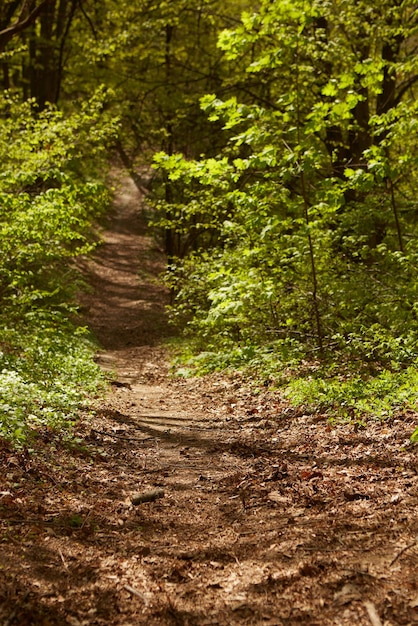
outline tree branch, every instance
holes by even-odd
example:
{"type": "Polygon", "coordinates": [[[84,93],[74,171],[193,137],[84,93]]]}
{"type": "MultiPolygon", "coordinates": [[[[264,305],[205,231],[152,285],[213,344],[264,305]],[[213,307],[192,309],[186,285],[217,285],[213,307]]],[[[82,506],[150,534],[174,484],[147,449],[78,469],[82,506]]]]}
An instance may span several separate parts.
{"type": "Polygon", "coordinates": [[[400,84],[398,88],[397,93],[395,100],[396,104],[399,104],[402,98],[409,89],[414,86],[414,85],[418,80],[418,75],[414,75],[400,84]]]}
{"type": "Polygon", "coordinates": [[[0,52],[4,50],[9,41],[17,34],[21,32],[30,26],[42,12],[45,9],[47,5],[55,0],[42,0],[38,6],[31,10],[27,17],[23,17],[24,11],[28,4],[26,1],[24,4],[21,13],[17,21],[10,26],[0,31],[0,52]]]}

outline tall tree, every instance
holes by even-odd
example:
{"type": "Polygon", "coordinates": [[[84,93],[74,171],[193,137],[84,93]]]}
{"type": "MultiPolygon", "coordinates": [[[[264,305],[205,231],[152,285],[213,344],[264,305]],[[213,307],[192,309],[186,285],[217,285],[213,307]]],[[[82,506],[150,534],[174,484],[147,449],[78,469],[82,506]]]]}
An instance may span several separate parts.
{"type": "Polygon", "coordinates": [[[79,7],[79,0],[51,0],[40,16],[37,26],[30,29],[28,38],[29,52],[28,66],[26,70],[29,80],[29,92],[31,97],[35,98],[39,108],[43,109],[48,102],[54,104],[58,103],[63,78],[65,55],[65,48],[76,11],[79,7]]]}
{"type": "Polygon", "coordinates": [[[27,0],[23,2],[11,2],[5,8],[4,12],[3,23],[11,22],[20,5],[20,11],[15,22],[4,29],[0,34],[0,51],[3,42],[3,49],[15,38],[13,43],[19,41],[20,46],[15,45],[16,51],[12,54],[13,48],[7,58],[3,59],[3,88],[18,90],[21,94],[23,99],[32,98],[36,101],[39,110],[44,109],[47,103],[56,104],[59,98],[65,62],[65,49],[76,11],[80,9],[80,0],[45,0],[38,4],[27,0]]]}

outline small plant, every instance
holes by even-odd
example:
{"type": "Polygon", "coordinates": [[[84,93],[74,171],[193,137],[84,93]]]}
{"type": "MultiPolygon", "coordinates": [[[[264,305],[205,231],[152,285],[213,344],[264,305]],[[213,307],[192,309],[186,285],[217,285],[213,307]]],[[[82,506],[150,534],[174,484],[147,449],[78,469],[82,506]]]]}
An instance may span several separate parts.
{"type": "Polygon", "coordinates": [[[75,514],[71,516],[69,520],[69,524],[71,528],[81,528],[83,525],[83,521],[82,517],[78,514],[75,514]]]}

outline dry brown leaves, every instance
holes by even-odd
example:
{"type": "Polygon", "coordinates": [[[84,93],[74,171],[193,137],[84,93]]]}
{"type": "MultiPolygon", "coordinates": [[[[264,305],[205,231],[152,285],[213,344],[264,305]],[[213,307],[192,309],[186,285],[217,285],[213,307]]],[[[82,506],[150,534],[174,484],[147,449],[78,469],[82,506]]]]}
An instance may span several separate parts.
{"type": "Polygon", "coordinates": [[[413,417],[400,417],[391,424],[373,424],[360,433],[349,426],[330,427],[320,416],[300,415],[281,404],[275,394],[265,391],[257,397],[238,380],[209,379],[157,384],[160,395],[147,396],[146,385],[116,388],[104,406],[98,407],[95,419],[82,421],[76,434],[80,443],[74,446],[49,434],[45,442],[39,441],[36,456],[16,452],[3,445],[1,452],[3,471],[0,492],[1,527],[0,623],[21,624],[324,624],[415,624],[418,618],[417,525],[418,482],[416,449],[407,442],[413,417]],[[165,497],[133,506],[132,495],[152,489],[164,490],[165,497]]]}

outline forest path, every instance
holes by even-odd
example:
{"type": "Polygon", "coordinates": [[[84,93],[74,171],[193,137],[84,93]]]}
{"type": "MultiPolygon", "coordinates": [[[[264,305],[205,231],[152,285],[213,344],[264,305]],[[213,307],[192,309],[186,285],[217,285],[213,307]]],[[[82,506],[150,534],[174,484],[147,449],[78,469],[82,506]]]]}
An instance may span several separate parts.
{"type": "Polygon", "coordinates": [[[418,524],[416,512],[418,502],[417,449],[407,444],[416,416],[406,415],[385,424],[371,423],[365,431],[348,424],[331,428],[324,416],[290,408],[274,390],[255,388],[238,376],[215,375],[187,380],[171,378],[163,343],[169,332],[164,307],[168,295],[157,279],[165,261],[142,224],[141,199],[131,181],[122,178],[116,190],[114,212],[103,235],[104,242],[85,269],[93,290],[82,299],[88,322],[103,346],[97,358],[103,367],[114,370],[116,378],[106,397],[93,400],[94,415],[81,420],[69,441],[46,431],[37,444],[36,455],[0,448],[0,455],[10,489],[0,492],[1,529],[0,546],[0,625],[5,626],[208,626],[266,625],[273,626],[406,626],[418,623],[418,524]]]}
{"type": "Polygon", "coordinates": [[[143,197],[129,177],[114,178],[115,191],[114,209],[107,227],[102,234],[102,243],[93,259],[89,261],[85,273],[93,291],[84,295],[83,302],[87,310],[86,321],[102,346],[97,359],[102,368],[115,372],[117,379],[113,386],[122,390],[114,394],[113,400],[120,404],[128,403],[130,415],[140,424],[158,430],[179,425],[196,418],[196,414],[172,397],[168,402],[170,392],[164,384],[168,377],[168,365],[165,351],[161,344],[169,334],[169,329],[165,307],[168,302],[168,294],[159,278],[164,269],[164,255],[147,232],[142,210],[143,197]]]}

